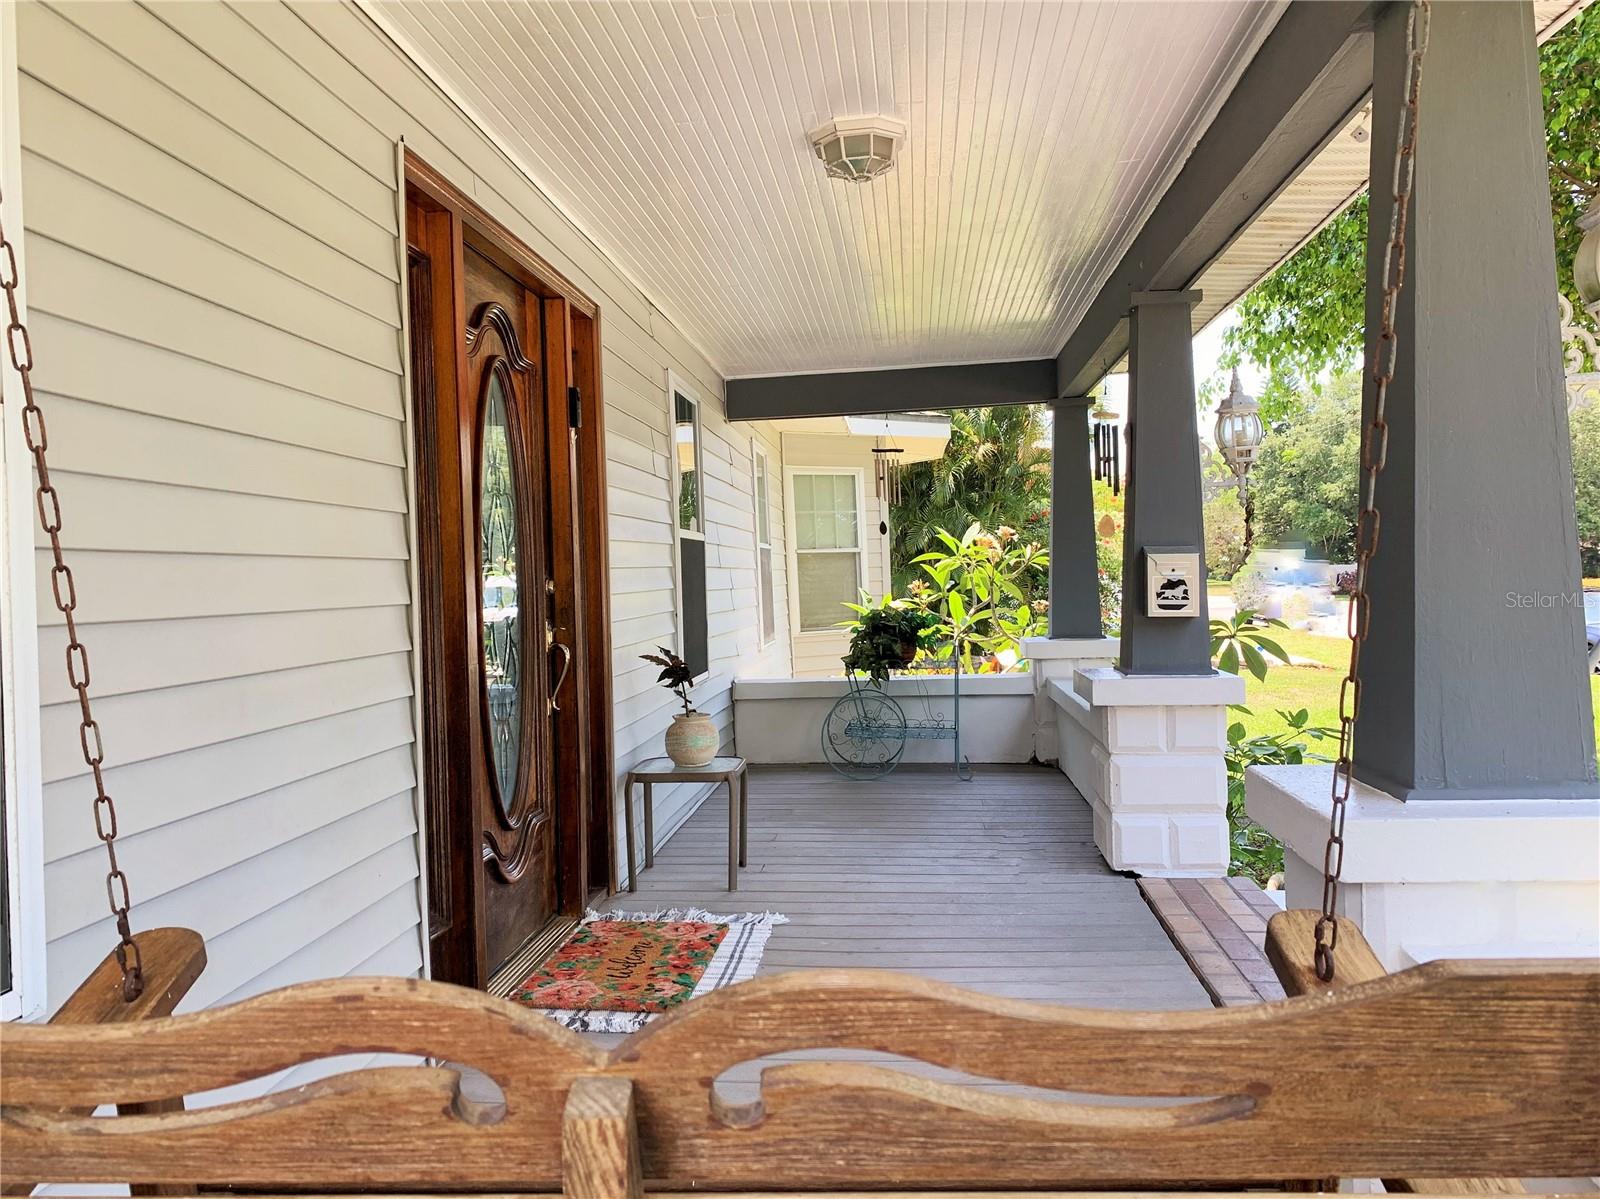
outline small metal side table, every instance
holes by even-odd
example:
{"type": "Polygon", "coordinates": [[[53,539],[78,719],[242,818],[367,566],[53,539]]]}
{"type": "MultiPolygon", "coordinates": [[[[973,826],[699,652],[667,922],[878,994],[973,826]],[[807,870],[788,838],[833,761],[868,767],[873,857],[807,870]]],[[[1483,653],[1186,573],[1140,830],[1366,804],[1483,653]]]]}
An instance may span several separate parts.
{"type": "Polygon", "coordinates": [[[645,869],[653,866],[654,831],[653,786],[657,783],[719,781],[726,784],[729,798],[728,815],[728,890],[737,890],[737,868],[746,864],[748,841],[748,776],[745,758],[721,755],[702,767],[680,767],[666,757],[652,758],[640,763],[628,773],[625,784],[625,830],[629,875],[628,891],[637,891],[633,789],[636,782],[643,785],[645,869]]]}

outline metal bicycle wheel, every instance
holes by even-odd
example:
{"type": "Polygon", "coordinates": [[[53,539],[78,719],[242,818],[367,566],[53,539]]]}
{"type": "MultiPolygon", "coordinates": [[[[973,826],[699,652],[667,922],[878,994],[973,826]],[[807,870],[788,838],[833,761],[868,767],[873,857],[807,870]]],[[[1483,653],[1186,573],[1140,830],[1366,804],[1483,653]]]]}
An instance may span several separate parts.
{"type": "Polygon", "coordinates": [[[876,688],[854,688],[833,705],[823,723],[821,741],[824,758],[841,776],[858,781],[880,778],[894,769],[903,753],[906,739],[907,721],[899,703],[876,688]]]}

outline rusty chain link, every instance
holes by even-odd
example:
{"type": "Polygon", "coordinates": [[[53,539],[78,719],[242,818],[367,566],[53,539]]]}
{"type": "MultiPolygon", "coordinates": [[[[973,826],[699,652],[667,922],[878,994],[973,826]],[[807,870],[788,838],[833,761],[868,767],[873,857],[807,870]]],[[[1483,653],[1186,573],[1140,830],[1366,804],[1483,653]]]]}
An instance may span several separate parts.
{"type": "Polygon", "coordinates": [[[131,902],[127,877],[118,864],[115,844],[118,832],[116,807],[105,786],[103,775],[104,750],[99,726],[92,713],[89,691],[90,673],[87,650],[79,638],[75,617],[78,600],[73,573],[65,561],[61,541],[62,517],[59,497],[50,479],[47,461],[48,435],[43,413],[35,400],[32,377],[34,363],[30,336],[21,316],[17,293],[19,274],[15,249],[3,226],[3,200],[0,196],[0,286],[4,289],[9,316],[5,339],[12,364],[20,378],[23,395],[22,425],[37,477],[35,500],[41,527],[49,538],[53,560],[50,581],[54,603],[64,617],[68,639],[66,662],[69,683],[76,694],[80,710],[79,739],[84,761],[93,775],[96,795],[92,808],[96,832],[107,853],[106,895],[120,937],[115,953],[122,975],[123,1000],[130,1001],[142,994],[144,983],[139,947],[132,937],[129,914],[131,902]]]}
{"type": "Polygon", "coordinates": [[[1376,495],[1377,481],[1386,464],[1388,436],[1386,404],[1397,361],[1396,306],[1406,273],[1406,241],[1414,173],[1422,61],[1427,45],[1430,14],[1430,0],[1417,0],[1407,14],[1405,80],[1392,179],[1393,200],[1383,263],[1383,291],[1378,342],[1372,364],[1375,393],[1372,418],[1363,431],[1359,513],[1356,531],[1356,581],[1347,612],[1347,631],[1351,644],[1348,670],[1339,688],[1339,750],[1333,774],[1329,831],[1324,853],[1321,915],[1315,927],[1315,967],[1318,978],[1329,983],[1334,977],[1339,920],[1336,910],[1344,856],[1344,832],[1347,804],[1352,784],[1354,727],[1360,704],[1359,656],[1369,629],[1370,605],[1367,589],[1370,565],[1378,547],[1382,523],[1376,495]]]}

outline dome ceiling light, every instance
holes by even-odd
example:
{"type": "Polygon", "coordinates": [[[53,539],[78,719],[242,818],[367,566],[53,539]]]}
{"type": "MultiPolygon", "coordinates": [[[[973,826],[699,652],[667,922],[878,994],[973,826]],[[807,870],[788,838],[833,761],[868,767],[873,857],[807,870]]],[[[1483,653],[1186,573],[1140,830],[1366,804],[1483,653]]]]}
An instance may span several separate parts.
{"type": "Polygon", "coordinates": [[[883,174],[892,168],[896,154],[905,136],[904,126],[891,118],[873,116],[837,119],[811,131],[810,140],[816,154],[830,177],[856,182],[866,182],[883,174]]]}

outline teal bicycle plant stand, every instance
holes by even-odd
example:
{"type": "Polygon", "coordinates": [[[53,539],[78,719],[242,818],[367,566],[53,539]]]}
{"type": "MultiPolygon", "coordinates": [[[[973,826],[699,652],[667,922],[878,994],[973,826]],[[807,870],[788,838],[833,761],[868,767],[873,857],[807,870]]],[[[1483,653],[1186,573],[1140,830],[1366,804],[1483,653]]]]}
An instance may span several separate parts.
{"type": "Polygon", "coordinates": [[[846,670],[848,690],[830,709],[821,728],[821,744],[824,758],[840,776],[856,781],[869,781],[887,776],[901,763],[907,741],[942,740],[952,741],[952,764],[959,779],[969,781],[973,776],[972,764],[962,755],[960,730],[961,648],[958,640],[949,657],[919,661],[896,673],[917,683],[927,717],[908,718],[903,704],[880,684],[857,672],[846,670]],[[927,689],[930,677],[922,672],[946,666],[950,667],[952,710],[949,718],[932,714],[932,699],[939,698],[927,689]]]}

